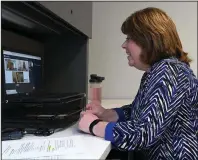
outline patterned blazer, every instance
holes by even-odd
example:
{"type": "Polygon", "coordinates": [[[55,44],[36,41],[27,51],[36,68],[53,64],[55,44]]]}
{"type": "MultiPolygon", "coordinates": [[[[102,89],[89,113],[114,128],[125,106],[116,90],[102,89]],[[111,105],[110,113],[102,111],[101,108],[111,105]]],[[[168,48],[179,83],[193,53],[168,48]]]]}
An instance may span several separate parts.
{"type": "Polygon", "coordinates": [[[148,150],[148,159],[157,160],[198,160],[198,138],[197,134],[198,128],[198,80],[193,73],[189,66],[175,58],[169,58],[156,63],[151,67],[149,71],[144,73],[141,82],[138,92],[132,104],[124,106],[120,108],[113,108],[119,116],[118,122],[109,122],[105,130],[105,139],[111,141],[113,146],[118,149],[123,151],[140,150],[148,150]]]}

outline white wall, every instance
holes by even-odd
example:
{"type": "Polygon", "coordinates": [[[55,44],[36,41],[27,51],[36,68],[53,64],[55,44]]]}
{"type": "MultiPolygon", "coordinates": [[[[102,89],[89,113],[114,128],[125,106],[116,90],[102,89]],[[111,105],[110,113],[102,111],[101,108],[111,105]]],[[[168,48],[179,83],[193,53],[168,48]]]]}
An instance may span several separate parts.
{"type": "Polygon", "coordinates": [[[103,83],[103,98],[121,98],[126,99],[134,97],[138,89],[141,77],[143,72],[135,69],[128,66],[128,62],[127,57],[124,51],[121,47],[121,44],[125,41],[125,36],[121,32],[120,28],[123,21],[133,12],[137,10],[142,9],[146,7],[157,7],[162,9],[168,13],[176,24],[183,46],[184,50],[188,52],[190,56],[193,60],[191,66],[197,76],[197,2],[93,2],[93,28],[92,32],[93,36],[90,41],[89,60],[89,74],[96,73],[106,77],[106,79],[103,83]]]}

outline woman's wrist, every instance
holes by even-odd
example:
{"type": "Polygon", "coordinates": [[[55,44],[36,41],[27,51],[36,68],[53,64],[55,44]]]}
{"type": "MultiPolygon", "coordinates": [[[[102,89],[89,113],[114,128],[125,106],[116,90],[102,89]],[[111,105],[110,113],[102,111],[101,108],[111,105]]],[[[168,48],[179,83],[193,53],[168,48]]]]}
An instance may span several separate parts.
{"type": "Polygon", "coordinates": [[[111,109],[105,109],[104,111],[99,118],[103,120],[103,121],[110,122],[118,122],[116,121],[120,118],[119,117],[115,110],[111,109]]]}
{"type": "Polygon", "coordinates": [[[103,119],[104,115],[107,110],[108,109],[106,109],[102,110],[98,115],[97,114],[98,118],[103,119]]]}
{"type": "Polygon", "coordinates": [[[100,122],[93,127],[93,132],[96,136],[101,137],[105,137],[105,130],[108,123],[109,122],[100,121],[102,122],[100,122]]]}

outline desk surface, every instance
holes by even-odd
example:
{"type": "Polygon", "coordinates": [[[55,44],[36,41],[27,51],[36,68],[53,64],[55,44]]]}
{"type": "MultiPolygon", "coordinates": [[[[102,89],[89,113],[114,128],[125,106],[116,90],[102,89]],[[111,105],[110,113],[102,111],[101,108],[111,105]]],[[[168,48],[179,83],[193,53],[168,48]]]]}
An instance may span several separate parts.
{"type": "MultiPolygon", "coordinates": [[[[109,153],[111,149],[111,144],[110,142],[105,140],[102,138],[93,136],[82,132],[78,130],[77,125],[77,123],[64,130],[56,132],[50,136],[47,137],[48,138],[56,138],[73,136],[75,135],[82,136],[82,138],[84,142],[84,144],[81,144],[88,148],[90,152],[94,155],[94,159],[105,159],[109,153]]],[[[103,100],[102,103],[103,107],[106,108],[120,107],[123,105],[131,103],[131,100],[103,100]]],[[[47,138],[45,137],[39,137],[31,135],[27,135],[20,140],[18,141],[24,140],[42,139],[47,138]]],[[[9,141],[8,142],[9,144],[9,141]]],[[[83,160],[83,157],[82,158],[83,160]]]]}
{"type": "MultiPolygon", "coordinates": [[[[53,134],[49,136],[47,138],[61,138],[72,136],[76,136],[77,135],[81,137],[84,143],[82,145],[89,150],[92,155],[94,155],[93,159],[105,159],[109,153],[111,149],[111,144],[110,142],[105,140],[102,138],[93,136],[89,134],[84,133],[78,130],[77,125],[77,123],[70,127],[61,131],[56,132],[53,134]]],[[[45,137],[39,137],[30,135],[26,135],[22,140],[24,140],[43,139],[47,137],[45,137]]],[[[82,158],[83,160],[83,157],[82,158]]]]}

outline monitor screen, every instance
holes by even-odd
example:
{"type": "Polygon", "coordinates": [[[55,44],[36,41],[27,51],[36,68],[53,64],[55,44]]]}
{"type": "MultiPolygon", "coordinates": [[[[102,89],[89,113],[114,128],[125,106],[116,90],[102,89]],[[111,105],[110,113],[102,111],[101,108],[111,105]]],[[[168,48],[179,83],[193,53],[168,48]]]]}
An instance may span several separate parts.
{"type": "Polygon", "coordinates": [[[11,95],[16,94],[23,93],[27,94],[32,92],[38,88],[40,88],[42,83],[42,72],[41,57],[15,52],[10,51],[6,50],[3,50],[4,66],[5,85],[5,89],[6,95],[11,95]]]}

